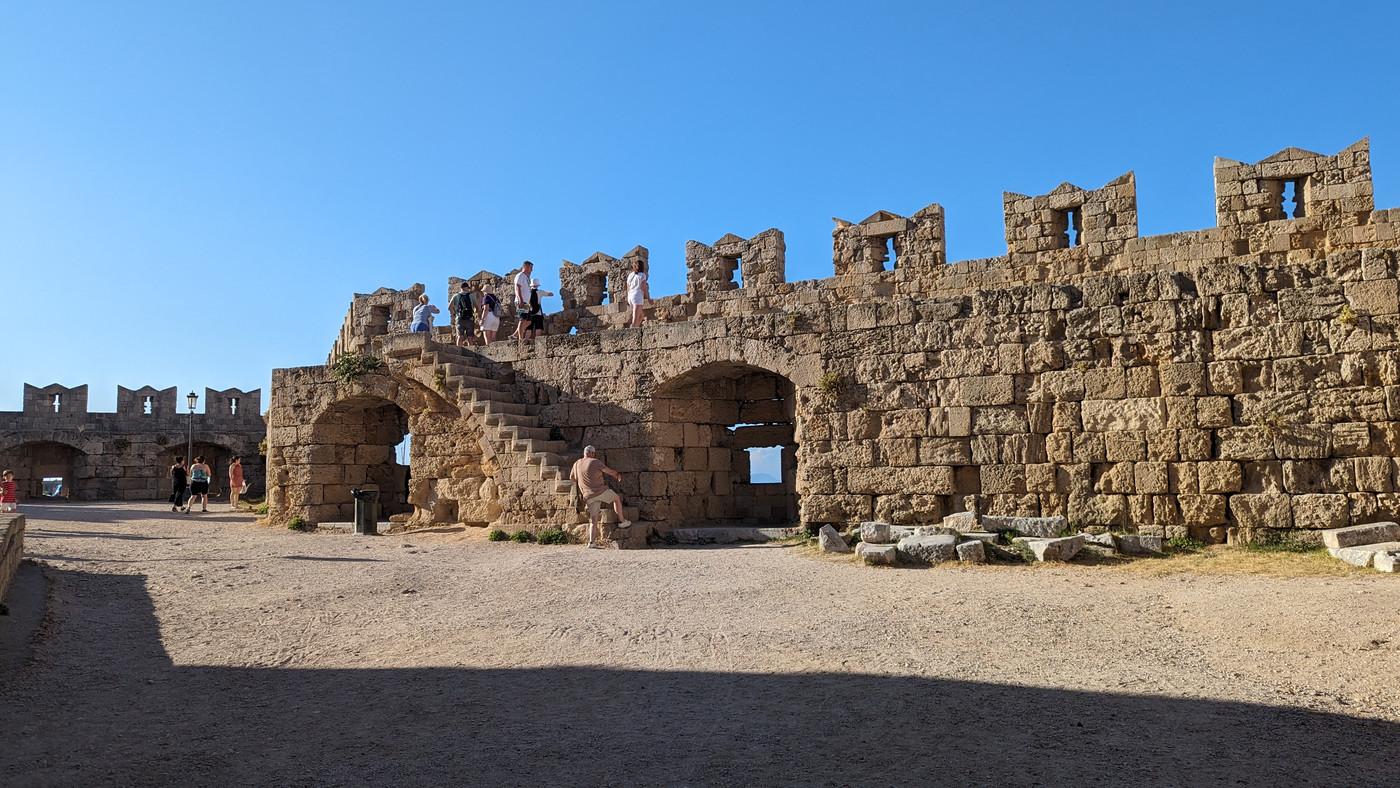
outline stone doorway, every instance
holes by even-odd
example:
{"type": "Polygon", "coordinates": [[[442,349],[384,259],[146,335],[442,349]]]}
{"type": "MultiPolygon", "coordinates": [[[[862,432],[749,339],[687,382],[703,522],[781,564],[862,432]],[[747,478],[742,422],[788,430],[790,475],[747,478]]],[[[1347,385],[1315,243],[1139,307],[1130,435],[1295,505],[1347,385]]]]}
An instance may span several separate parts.
{"type": "Polygon", "coordinates": [[[655,396],[653,432],[658,449],[674,451],[674,471],[651,475],[643,483],[643,495],[656,494],[660,499],[657,508],[673,527],[691,525],[785,525],[797,521],[795,413],[794,385],[781,375],[745,364],[715,363],[699,367],[665,384],[655,396]],[[752,464],[757,458],[764,465],[757,474],[752,464]]]}
{"type": "Polygon", "coordinates": [[[334,403],[313,423],[311,440],[301,450],[305,464],[303,470],[293,472],[303,475],[307,485],[320,488],[321,512],[320,521],[352,520],[354,504],[350,489],[368,485],[378,486],[381,519],[414,509],[406,498],[413,460],[408,467],[398,463],[395,450],[409,432],[407,413],[394,402],[372,395],[357,395],[334,403]]]}
{"type": "Polygon", "coordinates": [[[22,444],[0,452],[0,469],[9,469],[14,472],[17,485],[17,497],[21,500],[40,500],[47,497],[63,499],[82,500],[89,491],[85,489],[84,482],[88,476],[87,457],[83,452],[69,445],[50,441],[40,441],[22,444]],[[51,491],[56,491],[56,495],[45,495],[45,479],[51,491]]]}
{"type": "MultiPolygon", "coordinates": [[[[194,457],[203,456],[206,464],[210,467],[211,481],[209,492],[211,498],[228,496],[228,466],[233,454],[232,450],[224,446],[205,442],[195,441],[192,455],[187,459],[192,465],[194,457]]],[[[167,453],[160,471],[163,475],[168,475],[169,469],[179,458],[186,457],[187,443],[181,443],[177,446],[167,448],[167,453]]],[[[248,458],[243,460],[247,464],[248,458]]]]}

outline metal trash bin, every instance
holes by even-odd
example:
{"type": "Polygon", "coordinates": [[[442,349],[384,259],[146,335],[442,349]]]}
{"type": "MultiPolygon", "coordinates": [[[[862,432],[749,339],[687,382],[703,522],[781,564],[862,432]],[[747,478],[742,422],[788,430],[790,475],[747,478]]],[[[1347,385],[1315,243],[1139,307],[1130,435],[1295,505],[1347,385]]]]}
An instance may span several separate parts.
{"type": "Polygon", "coordinates": [[[377,535],[377,524],[379,508],[378,500],[379,490],[368,488],[357,488],[350,491],[355,500],[354,506],[353,535],[377,535]]]}

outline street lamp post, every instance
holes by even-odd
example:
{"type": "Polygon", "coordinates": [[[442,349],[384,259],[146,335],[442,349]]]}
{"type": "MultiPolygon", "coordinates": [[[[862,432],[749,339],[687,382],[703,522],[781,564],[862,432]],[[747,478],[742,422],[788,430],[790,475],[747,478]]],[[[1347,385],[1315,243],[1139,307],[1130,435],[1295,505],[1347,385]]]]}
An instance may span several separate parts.
{"type": "Polygon", "coordinates": [[[189,412],[189,435],[186,462],[193,465],[193,418],[199,395],[192,391],[187,396],[187,401],[189,412]]]}

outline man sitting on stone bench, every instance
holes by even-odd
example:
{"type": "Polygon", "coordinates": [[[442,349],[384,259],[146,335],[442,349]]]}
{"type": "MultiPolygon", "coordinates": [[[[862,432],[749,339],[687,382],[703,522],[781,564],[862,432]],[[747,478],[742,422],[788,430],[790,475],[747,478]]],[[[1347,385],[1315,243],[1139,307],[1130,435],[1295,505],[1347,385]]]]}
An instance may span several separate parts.
{"type": "Polygon", "coordinates": [[[620,523],[619,527],[627,527],[632,524],[624,518],[622,501],[619,495],[607,486],[605,474],[620,480],[621,475],[596,458],[596,447],[589,445],[583,449],[584,456],[575,463],[568,477],[577,484],[583,499],[587,503],[590,520],[587,546],[591,548],[599,546],[595,540],[594,529],[598,530],[598,539],[602,538],[602,530],[599,522],[602,505],[611,503],[620,523]]]}

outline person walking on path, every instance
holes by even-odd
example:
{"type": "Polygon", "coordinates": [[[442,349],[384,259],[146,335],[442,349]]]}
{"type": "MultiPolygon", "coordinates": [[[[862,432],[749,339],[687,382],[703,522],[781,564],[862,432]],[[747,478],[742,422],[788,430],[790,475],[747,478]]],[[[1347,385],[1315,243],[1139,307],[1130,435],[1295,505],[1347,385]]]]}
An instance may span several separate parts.
{"type": "Polygon", "coordinates": [[[459,293],[454,294],[449,303],[449,312],[456,336],[456,345],[465,346],[471,343],[471,339],[475,332],[475,323],[473,306],[471,301],[470,284],[466,281],[460,282],[459,293]]]}
{"type": "Polygon", "coordinates": [[[201,499],[202,512],[207,512],[208,494],[212,475],[210,467],[204,462],[203,455],[195,457],[195,463],[190,468],[190,495],[183,510],[189,513],[196,497],[201,499]]]}
{"type": "Polygon", "coordinates": [[[12,513],[17,511],[17,485],[14,479],[14,473],[9,469],[5,469],[0,475],[0,512],[12,513]]]}
{"type": "Polygon", "coordinates": [[[528,326],[527,314],[528,310],[530,281],[534,263],[528,260],[523,262],[520,272],[513,279],[513,295],[515,299],[518,324],[514,337],[523,340],[528,326]]]}
{"type": "Polygon", "coordinates": [[[492,285],[488,283],[483,286],[483,295],[481,303],[482,314],[480,322],[484,344],[488,345],[496,341],[500,322],[500,313],[501,301],[495,293],[492,285]]]}
{"type": "Polygon", "coordinates": [[[631,327],[636,328],[642,325],[644,318],[643,310],[649,299],[649,287],[642,260],[635,260],[633,272],[627,275],[627,299],[632,311],[631,327]]]}
{"type": "Polygon", "coordinates": [[[187,488],[187,481],[188,475],[186,467],[186,458],[180,456],[170,468],[169,476],[172,480],[172,494],[170,498],[172,505],[172,513],[178,510],[184,505],[187,488]]]}
{"type": "Polygon", "coordinates": [[[528,315],[529,323],[527,341],[543,334],[545,326],[545,314],[540,303],[540,296],[554,296],[552,292],[539,290],[540,280],[536,278],[530,281],[529,309],[528,315]]]}
{"type": "Polygon", "coordinates": [[[602,530],[599,522],[602,505],[611,503],[618,518],[620,527],[629,527],[632,523],[624,518],[622,501],[619,495],[607,486],[605,475],[621,480],[621,475],[596,458],[596,447],[589,445],[583,449],[584,456],[576,462],[571,470],[569,478],[577,484],[582,496],[588,507],[590,519],[587,546],[591,548],[599,546],[595,540],[594,529],[598,529],[598,539],[602,538],[602,530]]]}
{"type": "Polygon", "coordinates": [[[231,508],[236,510],[239,498],[243,491],[244,483],[243,469],[241,463],[241,456],[234,456],[230,462],[229,471],[230,502],[231,508]]]}
{"type": "Polygon", "coordinates": [[[441,311],[429,303],[429,298],[425,293],[418,297],[418,304],[413,310],[410,331],[416,333],[422,332],[431,333],[432,325],[432,315],[437,314],[441,311]]]}

